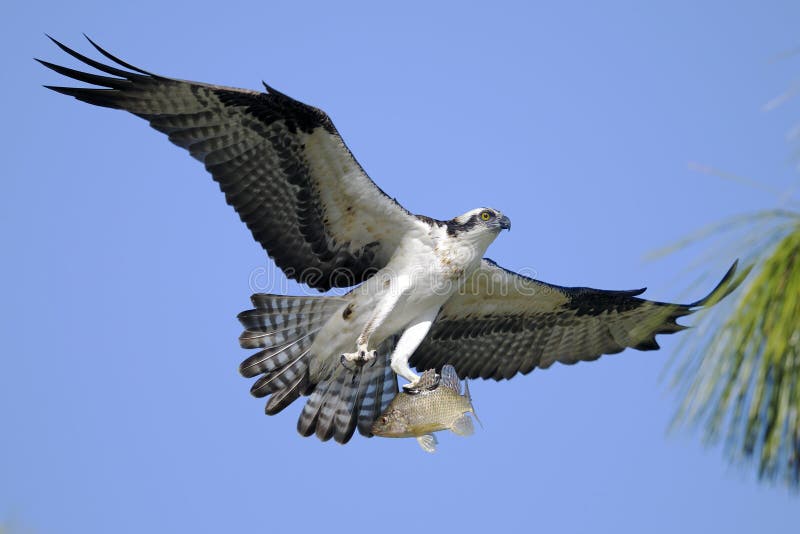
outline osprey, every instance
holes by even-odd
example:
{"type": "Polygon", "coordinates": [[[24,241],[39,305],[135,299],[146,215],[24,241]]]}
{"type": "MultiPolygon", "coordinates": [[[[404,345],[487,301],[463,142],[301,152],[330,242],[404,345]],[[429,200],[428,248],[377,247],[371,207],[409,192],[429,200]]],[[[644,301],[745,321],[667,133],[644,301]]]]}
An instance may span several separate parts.
{"type": "Polygon", "coordinates": [[[327,114],[268,87],[259,92],[173,79],[152,74],[116,58],[90,40],[91,44],[117,67],[88,58],[53,40],[66,53],[109,76],[88,73],[37,60],[58,73],[96,87],[46,87],[90,104],[125,110],[141,117],[203,163],[252,234],[286,276],[319,290],[353,287],[345,296],[293,296],[253,294],[253,309],[241,313],[241,347],[260,350],[240,364],[241,375],[258,378],[250,390],[255,397],[267,397],[266,414],[276,414],[301,396],[309,396],[298,422],[299,433],[346,443],[356,430],[368,437],[373,422],[398,392],[397,374],[407,380],[412,390],[419,377],[410,367],[422,370],[453,365],[460,377],[506,379],[560,362],[570,364],[633,348],[646,351],[659,348],[654,336],[683,330],[677,319],[724,296],[738,285],[744,275],[734,278],[736,263],[707,297],[688,304],[654,302],[637,297],[645,290],[615,291],[552,285],[514,273],[482,256],[501,231],[512,227],[508,218],[495,208],[478,208],[446,221],[410,213],[376,186],[352,156],[327,114]]]}

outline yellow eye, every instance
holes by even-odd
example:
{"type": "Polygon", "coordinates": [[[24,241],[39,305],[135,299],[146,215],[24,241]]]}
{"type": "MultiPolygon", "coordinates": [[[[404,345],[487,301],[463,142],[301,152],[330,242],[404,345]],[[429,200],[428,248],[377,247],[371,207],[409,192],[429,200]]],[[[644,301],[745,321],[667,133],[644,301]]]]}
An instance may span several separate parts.
{"type": "Polygon", "coordinates": [[[480,218],[484,221],[487,221],[491,219],[491,215],[490,212],[486,211],[484,211],[480,214],[480,218]]]}

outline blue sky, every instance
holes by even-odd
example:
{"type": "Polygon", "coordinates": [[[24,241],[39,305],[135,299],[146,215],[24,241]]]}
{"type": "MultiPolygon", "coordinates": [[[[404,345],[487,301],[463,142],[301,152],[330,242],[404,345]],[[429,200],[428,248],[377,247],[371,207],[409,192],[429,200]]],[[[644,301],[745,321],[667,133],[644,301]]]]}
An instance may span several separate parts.
{"type": "Polygon", "coordinates": [[[301,403],[269,418],[236,368],[247,353],[238,347],[236,313],[248,307],[252,277],[277,272],[198,163],[132,115],[91,107],[40,88],[64,82],[30,58],[77,66],[45,38],[44,31],[85,53],[92,52],[81,31],[133,64],[164,75],[257,89],[262,79],[287,94],[325,109],[373,180],[412,211],[444,219],[485,204],[509,214],[515,228],[490,247],[489,256],[510,269],[528,268],[550,283],[620,289],[648,286],[651,299],[692,299],[703,296],[734,258],[724,254],[691,269],[698,248],[647,263],[645,255],[723,217],[778,205],[777,193],[798,184],[786,135],[798,117],[796,102],[768,113],[763,105],[790,87],[800,71],[798,57],[777,58],[800,44],[796,30],[800,6],[791,2],[603,2],[501,3],[491,7],[405,2],[390,8],[364,3],[220,2],[165,3],[143,0],[117,5],[107,2],[12,2],[2,19],[5,187],[0,199],[3,290],[0,386],[0,522],[24,532],[280,532],[320,528],[401,532],[410,528],[558,532],[787,532],[796,530],[797,500],[781,488],[757,485],[750,469],[729,466],[719,448],[705,449],[695,432],[666,433],[678,401],[661,375],[680,339],[660,337],[661,352],[627,352],[571,367],[559,366],[501,383],[477,381],[470,386],[484,428],[468,439],[443,434],[437,455],[427,455],[411,440],[355,439],[345,446],[300,437],[294,430],[301,403]],[[761,182],[762,190],[692,170],[695,162],[761,182]],[[703,287],[688,287],[704,274],[703,287]]]}

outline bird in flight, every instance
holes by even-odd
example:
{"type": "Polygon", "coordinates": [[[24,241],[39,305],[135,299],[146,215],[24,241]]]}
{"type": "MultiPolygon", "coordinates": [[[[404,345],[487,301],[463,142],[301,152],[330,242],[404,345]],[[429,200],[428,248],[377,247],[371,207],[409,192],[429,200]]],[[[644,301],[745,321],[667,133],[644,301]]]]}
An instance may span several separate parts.
{"type": "Polygon", "coordinates": [[[264,92],[179,80],[150,73],[121,60],[88,40],[114,66],[85,56],[52,39],[61,50],[103,74],[80,71],[37,59],[46,68],[93,87],[45,87],[94,105],[128,111],[140,117],[203,163],[243,222],[285,275],[314,289],[353,288],[343,296],[297,296],[254,294],[251,309],[240,313],[242,348],[260,349],[241,363],[239,372],[246,377],[257,377],[250,393],[267,399],[266,414],[276,414],[301,396],[308,397],[297,424],[301,435],[347,443],[356,430],[370,437],[372,425],[398,392],[398,374],[412,392],[419,377],[413,370],[439,369],[450,363],[461,378],[506,379],[557,363],[573,364],[627,349],[658,350],[656,335],[675,333],[685,328],[677,320],[733,291],[746,273],[736,276],[736,262],[707,297],[688,304],[656,302],[638,297],[645,289],[621,291],[552,285],[509,271],[483,256],[500,232],[511,228],[510,218],[494,208],[480,207],[446,221],[413,214],[383,192],[366,174],[345,144],[327,114],[264,85],[264,92]]]}

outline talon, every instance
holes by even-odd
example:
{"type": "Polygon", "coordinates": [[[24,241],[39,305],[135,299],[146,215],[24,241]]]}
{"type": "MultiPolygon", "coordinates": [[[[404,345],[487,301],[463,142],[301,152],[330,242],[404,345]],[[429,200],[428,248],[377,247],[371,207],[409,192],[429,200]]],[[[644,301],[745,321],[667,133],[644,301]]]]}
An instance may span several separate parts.
{"type": "Polygon", "coordinates": [[[342,354],[340,358],[340,363],[344,369],[351,373],[353,373],[355,378],[355,373],[356,375],[358,371],[357,367],[356,369],[353,365],[352,366],[350,360],[347,359],[345,354],[342,354]]]}
{"type": "Polygon", "coordinates": [[[413,382],[402,385],[404,392],[410,395],[415,395],[424,391],[431,391],[435,389],[439,386],[442,377],[438,374],[436,374],[434,380],[430,383],[422,383],[419,379],[413,382]]]}
{"type": "Polygon", "coordinates": [[[374,361],[376,358],[376,351],[374,350],[370,351],[359,347],[356,352],[342,354],[340,361],[343,365],[346,363],[353,363],[360,367],[369,362],[374,365],[374,361]]]}
{"type": "Polygon", "coordinates": [[[416,381],[415,383],[411,383],[405,384],[402,386],[403,392],[404,392],[409,395],[416,395],[422,392],[423,390],[418,387],[416,381]]]}

